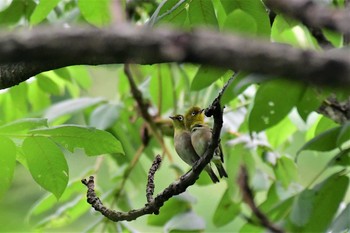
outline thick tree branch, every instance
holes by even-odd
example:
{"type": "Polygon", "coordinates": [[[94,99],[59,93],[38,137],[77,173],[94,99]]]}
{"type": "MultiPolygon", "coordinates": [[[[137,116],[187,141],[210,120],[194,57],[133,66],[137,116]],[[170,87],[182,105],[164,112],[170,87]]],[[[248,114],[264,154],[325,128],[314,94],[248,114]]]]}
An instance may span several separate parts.
{"type": "Polygon", "coordinates": [[[37,73],[65,66],[82,64],[93,65],[131,62],[142,64],[149,64],[169,62],[186,62],[204,64],[238,70],[242,70],[266,74],[277,75],[295,80],[318,84],[344,87],[350,85],[350,54],[345,50],[341,50],[322,52],[298,49],[285,45],[231,35],[223,34],[213,31],[198,30],[191,32],[186,32],[164,29],[139,28],[131,25],[120,25],[113,29],[77,28],[64,29],[60,28],[38,28],[16,32],[0,34],[0,84],[0,89],[15,85],[37,73]],[[24,67],[30,67],[30,73],[15,69],[11,63],[19,63],[24,67]]]}
{"type": "MultiPolygon", "coordinates": [[[[213,134],[212,139],[205,154],[199,159],[193,167],[192,170],[181,176],[179,181],[175,181],[154,198],[152,198],[153,194],[153,188],[152,184],[155,171],[158,169],[160,163],[160,159],[157,155],[149,172],[148,183],[146,193],[147,202],[143,208],[138,209],[127,212],[120,212],[109,209],[104,206],[102,202],[97,196],[94,189],[94,177],[91,176],[88,181],[83,178],[82,183],[88,188],[87,195],[87,201],[95,210],[100,212],[109,219],[113,221],[121,221],[125,220],[130,221],[134,220],[141,216],[148,214],[158,214],[160,209],[168,199],[185,191],[189,186],[193,185],[206,165],[211,161],[215,150],[218,147],[220,139],[220,134],[223,122],[222,118],[223,114],[222,109],[220,106],[220,99],[223,92],[226,88],[228,84],[226,84],[213,103],[206,111],[213,115],[214,119],[213,134]]],[[[233,78],[231,78],[229,82],[231,82],[233,78]]]]}
{"type": "Polygon", "coordinates": [[[341,9],[336,9],[328,8],[321,4],[316,4],[317,1],[307,0],[265,0],[266,5],[270,8],[274,10],[279,11],[297,19],[301,21],[306,25],[317,28],[326,28],[340,32],[347,36],[350,36],[350,26],[349,28],[350,16],[349,11],[341,9]]]}

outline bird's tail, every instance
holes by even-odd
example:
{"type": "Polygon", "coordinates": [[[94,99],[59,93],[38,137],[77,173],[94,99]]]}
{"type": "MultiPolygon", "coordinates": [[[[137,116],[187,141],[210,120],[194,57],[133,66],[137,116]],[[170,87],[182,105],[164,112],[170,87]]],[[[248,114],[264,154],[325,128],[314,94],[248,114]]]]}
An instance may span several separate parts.
{"type": "Polygon", "coordinates": [[[214,183],[220,182],[219,181],[219,179],[218,178],[213,171],[210,166],[207,166],[206,165],[205,170],[208,174],[213,182],[214,183]]]}
{"type": "Polygon", "coordinates": [[[212,160],[214,163],[219,173],[220,178],[224,177],[228,177],[227,173],[224,168],[222,162],[219,160],[214,160],[216,159],[212,160]]]}

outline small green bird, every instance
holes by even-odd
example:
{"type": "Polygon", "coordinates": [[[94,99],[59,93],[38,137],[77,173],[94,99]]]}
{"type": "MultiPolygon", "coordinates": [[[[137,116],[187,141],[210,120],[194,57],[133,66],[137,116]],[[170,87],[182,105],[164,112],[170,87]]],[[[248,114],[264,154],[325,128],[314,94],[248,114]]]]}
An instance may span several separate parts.
{"type": "MultiPolygon", "coordinates": [[[[201,159],[195,151],[191,143],[191,135],[190,131],[186,130],[184,121],[184,117],[181,115],[176,115],[174,116],[170,116],[173,122],[174,128],[174,139],[175,149],[181,159],[185,162],[192,167],[197,160],[201,159]]],[[[219,182],[219,180],[211,168],[210,165],[206,165],[205,170],[208,174],[213,182],[215,183],[219,182]]]]}
{"type": "MultiPolygon", "coordinates": [[[[212,136],[212,131],[210,127],[204,123],[204,116],[203,111],[205,110],[198,107],[192,107],[185,113],[185,125],[186,129],[191,129],[191,141],[194,149],[199,156],[203,156],[207,149],[211,140],[212,136]]],[[[223,166],[224,158],[222,151],[221,144],[215,151],[212,160],[217,168],[218,171],[221,178],[224,177],[228,177],[228,176],[223,166]]]]}

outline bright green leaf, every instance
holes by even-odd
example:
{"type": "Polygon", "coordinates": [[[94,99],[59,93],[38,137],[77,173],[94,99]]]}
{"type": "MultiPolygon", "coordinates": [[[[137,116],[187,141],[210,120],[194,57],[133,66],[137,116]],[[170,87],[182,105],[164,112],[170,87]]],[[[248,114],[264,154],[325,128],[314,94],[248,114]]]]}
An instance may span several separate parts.
{"type": "Polygon", "coordinates": [[[348,122],[342,126],[339,134],[337,140],[337,145],[340,146],[344,143],[350,139],[350,122],[348,122]]]}
{"type": "Polygon", "coordinates": [[[212,1],[204,0],[192,0],[189,5],[188,13],[190,22],[192,26],[198,26],[202,25],[216,27],[218,26],[218,24],[215,13],[212,1]]]}
{"type": "Polygon", "coordinates": [[[298,153],[299,153],[304,150],[324,151],[334,150],[337,146],[337,139],[339,134],[341,130],[341,127],[337,127],[326,131],[318,135],[309,141],[300,149],[298,153]]]}
{"type": "Polygon", "coordinates": [[[35,8],[30,18],[30,23],[33,25],[37,24],[44,20],[48,15],[57,5],[60,1],[61,0],[40,0],[38,5],[35,8]]]}
{"type": "Polygon", "coordinates": [[[278,158],[277,162],[274,168],[274,172],[278,181],[281,182],[284,188],[288,188],[289,184],[293,181],[297,181],[298,179],[298,175],[297,168],[295,162],[291,159],[285,156],[280,157],[282,158],[278,158]]]}
{"type": "Polygon", "coordinates": [[[43,109],[50,105],[51,102],[49,94],[45,93],[47,92],[42,91],[37,82],[37,80],[35,80],[29,85],[28,92],[28,100],[32,108],[32,111],[38,111],[43,109]]]}
{"type": "Polygon", "coordinates": [[[324,97],[319,94],[318,94],[316,89],[312,87],[307,87],[304,91],[299,103],[297,105],[297,110],[302,119],[306,122],[307,118],[311,112],[312,112],[318,109],[321,105],[324,99],[324,97]]]}
{"type": "Polygon", "coordinates": [[[253,17],[249,14],[239,9],[237,9],[228,15],[224,24],[223,29],[226,30],[239,33],[246,34],[255,35],[257,31],[257,25],[253,17]]]}
{"type": "Polygon", "coordinates": [[[293,123],[288,117],[286,117],[276,125],[266,130],[266,134],[268,139],[268,141],[273,148],[276,148],[284,143],[290,138],[293,133],[297,131],[297,128],[293,123]]]}
{"type": "Polygon", "coordinates": [[[230,196],[228,189],[227,189],[221,199],[214,213],[213,220],[215,226],[219,227],[223,226],[227,224],[237,217],[237,215],[239,215],[241,211],[240,206],[239,204],[233,202],[230,196]]]}
{"type": "Polygon", "coordinates": [[[217,80],[227,72],[227,69],[224,69],[206,66],[200,66],[191,84],[191,90],[197,91],[205,88],[209,86],[214,82],[217,80]]]}
{"type": "Polygon", "coordinates": [[[84,66],[70,66],[72,67],[68,67],[67,69],[71,75],[71,78],[75,80],[82,88],[86,90],[87,89],[92,86],[92,80],[90,75],[88,72],[86,67],[84,66]]]}
{"type": "Polygon", "coordinates": [[[38,86],[44,91],[50,94],[56,95],[60,95],[62,94],[60,88],[54,81],[44,74],[39,74],[37,75],[36,75],[38,86]]]}
{"type": "Polygon", "coordinates": [[[230,13],[236,10],[239,10],[245,12],[245,13],[250,15],[254,20],[256,25],[256,31],[258,35],[269,36],[270,36],[270,20],[264,5],[263,5],[262,1],[252,0],[221,0],[221,2],[225,10],[227,15],[230,15],[230,13]]]}
{"type": "Polygon", "coordinates": [[[0,152],[1,150],[0,159],[0,184],[1,182],[0,189],[0,199],[5,193],[8,189],[10,187],[13,176],[16,163],[16,148],[14,142],[13,142],[8,138],[1,136],[0,137],[0,152]]]}
{"type": "Polygon", "coordinates": [[[109,0],[100,0],[96,1],[86,0],[78,0],[78,6],[83,17],[90,23],[96,26],[105,26],[109,24],[111,20],[111,13],[110,9],[111,1],[109,0]]]}
{"type": "Polygon", "coordinates": [[[24,15],[27,20],[29,18],[33,11],[36,5],[34,1],[30,0],[13,0],[10,6],[0,13],[0,24],[14,24],[18,22],[24,15]]]}
{"type": "Polygon", "coordinates": [[[114,137],[109,133],[105,131],[92,128],[88,128],[80,126],[70,125],[71,126],[64,125],[66,126],[61,126],[45,129],[32,130],[31,132],[36,136],[42,136],[49,137],[55,142],[60,144],[67,149],[73,153],[76,148],[80,148],[84,149],[86,154],[90,156],[103,154],[108,153],[113,153],[124,154],[123,148],[120,142],[114,137]]]}
{"type": "Polygon", "coordinates": [[[13,115],[13,118],[16,119],[26,116],[28,111],[28,101],[27,103],[28,97],[27,98],[28,92],[28,85],[26,82],[22,82],[22,83],[9,89],[10,97],[10,98],[12,102],[11,111],[13,115]]]}
{"type": "Polygon", "coordinates": [[[184,23],[187,17],[187,11],[186,7],[189,0],[181,0],[183,1],[175,0],[169,0],[165,2],[165,3],[161,8],[156,16],[152,15],[150,22],[155,16],[155,20],[156,24],[162,24],[162,23],[182,26],[184,23]]]}
{"type": "Polygon", "coordinates": [[[0,126],[0,133],[11,133],[26,132],[32,129],[40,127],[47,127],[47,119],[41,118],[22,118],[24,119],[17,120],[9,123],[5,125],[0,126]]]}
{"type": "Polygon", "coordinates": [[[253,108],[249,116],[249,128],[251,132],[254,131],[259,132],[272,126],[275,125],[283,119],[299,101],[304,88],[300,85],[287,81],[279,79],[274,79],[276,80],[271,80],[261,85],[258,90],[255,96],[253,108]],[[288,91],[284,91],[286,87],[288,87],[288,91]]]}
{"type": "Polygon", "coordinates": [[[48,138],[44,137],[27,137],[23,142],[22,148],[25,155],[29,170],[32,176],[37,183],[45,189],[53,193],[58,200],[60,198],[66,187],[68,182],[68,166],[66,161],[62,152],[54,142],[48,138]]]}

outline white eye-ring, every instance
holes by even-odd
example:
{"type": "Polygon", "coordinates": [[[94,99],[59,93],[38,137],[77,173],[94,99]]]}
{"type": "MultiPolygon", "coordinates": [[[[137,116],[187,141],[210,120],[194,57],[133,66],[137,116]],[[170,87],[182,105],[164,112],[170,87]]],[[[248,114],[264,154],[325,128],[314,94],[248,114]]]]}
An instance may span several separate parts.
{"type": "Polygon", "coordinates": [[[178,120],[183,121],[183,116],[179,115],[181,116],[178,116],[178,120]]]}
{"type": "Polygon", "coordinates": [[[196,112],[194,110],[191,115],[194,116],[196,115],[196,112]]]}

